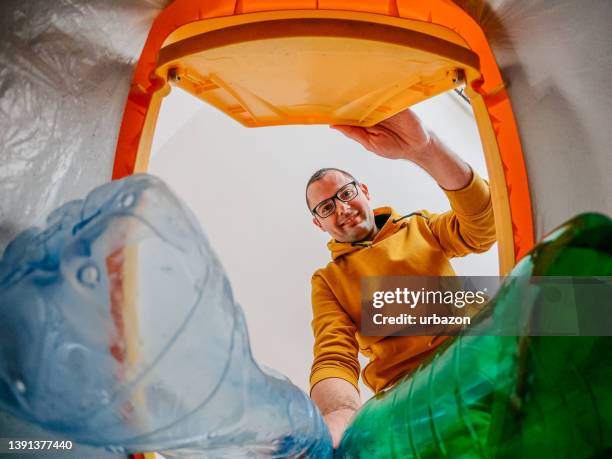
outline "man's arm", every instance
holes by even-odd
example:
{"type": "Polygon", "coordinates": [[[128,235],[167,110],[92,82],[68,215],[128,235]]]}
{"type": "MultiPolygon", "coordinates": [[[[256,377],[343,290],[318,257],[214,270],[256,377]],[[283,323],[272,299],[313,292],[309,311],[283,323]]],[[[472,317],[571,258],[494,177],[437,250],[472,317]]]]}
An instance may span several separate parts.
{"type": "Polygon", "coordinates": [[[323,278],[315,274],[312,279],[312,298],[313,316],[312,325],[314,337],[314,358],[310,377],[311,397],[318,406],[331,433],[334,447],[338,445],[351,417],[361,404],[357,387],[359,374],[358,347],[355,336],[356,326],[341,306],[323,278]]]}
{"type": "Polygon", "coordinates": [[[356,411],[360,408],[361,402],[359,395],[355,387],[350,383],[343,379],[337,378],[329,378],[320,381],[311,389],[311,397],[318,407],[330,431],[334,449],[338,446],[343,434],[356,411]]]}
{"type": "Polygon", "coordinates": [[[444,191],[451,203],[452,211],[430,216],[429,225],[445,253],[450,258],[488,250],[496,239],[492,206],[488,184],[472,171],[471,167],[447,147],[432,133],[427,131],[418,118],[411,110],[407,109],[372,127],[342,126],[331,126],[357,141],[370,151],[380,156],[391,159],[402,159],[412,161],[426,171],[444,191]]]}
{"type": "Polygon", "coordinates": [[[494,243],[496,239],[495,223],[489,187],[483,179],[474,173],[472,179],[468,185],[462,189],[453,191],[445,190],[446,195],[451,205],[452,210],[441,214],[430,215],[427,223],[448,258],[464,256],[470,253],[480,253],[489,249],[494,243]]]}

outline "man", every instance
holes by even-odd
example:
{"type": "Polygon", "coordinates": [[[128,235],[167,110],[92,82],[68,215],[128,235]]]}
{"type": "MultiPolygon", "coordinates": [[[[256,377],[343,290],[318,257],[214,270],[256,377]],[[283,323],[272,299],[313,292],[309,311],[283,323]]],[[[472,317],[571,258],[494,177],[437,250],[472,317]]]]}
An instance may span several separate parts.
{"type": "Polygon", "coordinates": [[[367,276],[412,275],[447,276],[455,274],[449,262],[450,258],[488,250],[495,241],[494,221],[488,184],[455,154],[445,148],[433,133],[427,131],[416,116],[409,109],[372,127],[332,126],[370,151],[385,158],[409,160],[423,168],[445,192],[453,210],[442,214],[431,214],[424,210],[401,217],[388,207],[371,210],[369,188],[346,172],[336,169],[323,169],[315,173],[307,184],[306,199],[313,216],[313,223],[333,238],[328,244],[333,259],[326,267],[316,271],[312,278],[313,331],[315,336],[314,357],[310,379],[311,397],[318,406],[331,432],[334,448],[338,444],[351,418],[360,405],[358,386],[359,369],[358,350],[370,359],[362,374],[365,384],[377,393],[389,387],[400,378],[413,370],[444,341],[444,337],[425,336],[374,337],[360,335],[358,328],[360,321],[360,278],[367,276]]]}

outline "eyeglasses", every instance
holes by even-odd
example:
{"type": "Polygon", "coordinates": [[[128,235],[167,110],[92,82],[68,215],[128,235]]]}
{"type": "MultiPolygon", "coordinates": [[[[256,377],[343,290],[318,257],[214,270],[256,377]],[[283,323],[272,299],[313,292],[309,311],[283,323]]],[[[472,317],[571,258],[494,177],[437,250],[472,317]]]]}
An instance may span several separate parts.
{"type": "Polygon", "coordinates": [[[342,202],[348,202],[354,199],[358,194],[357,182],[353,181],[345,185],[338,190],[335,195],[322,201],[311,210],[311,213],[321,218],[325,218],[331,215],[335,211],[336,207],[335,200],[337,199],[342,202]]]}

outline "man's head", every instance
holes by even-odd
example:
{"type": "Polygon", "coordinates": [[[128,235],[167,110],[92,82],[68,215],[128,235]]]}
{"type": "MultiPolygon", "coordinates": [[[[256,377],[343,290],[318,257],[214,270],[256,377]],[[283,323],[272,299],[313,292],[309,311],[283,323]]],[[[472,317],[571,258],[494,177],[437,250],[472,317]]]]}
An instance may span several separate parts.
{"type": "Polygon", "coordinates": [[[306,188],[306,199],[308,207],[313,215],[313,223],[323,231],[327,233],[339,242],[354,242],[371,238],[376,232],[374,215],[369,203],[370,197],[366,184],[358,183],[352,175],[342,170],[334,168],[325,168],[315,172],[308,181],[306,188]]]}

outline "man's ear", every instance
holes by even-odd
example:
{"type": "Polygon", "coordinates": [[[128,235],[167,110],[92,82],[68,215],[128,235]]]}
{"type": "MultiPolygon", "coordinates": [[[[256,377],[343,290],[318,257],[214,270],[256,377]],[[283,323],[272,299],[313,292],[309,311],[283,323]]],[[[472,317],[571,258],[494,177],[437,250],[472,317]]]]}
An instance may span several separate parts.
{"type": "Polygon", "coordinates": [[[369,200],[370,200],[369,190],[368,189],[367,185],[363,183],[359,183],[359,186],[365,197],[369,200]]]}
{"type": "Polygon", "coordinates": [[[325,231],[322,227],[320,222],[318,221],[316,217],[313,217],[312,222],[313,220],[313,224],[323,231],[325,231]]]}

